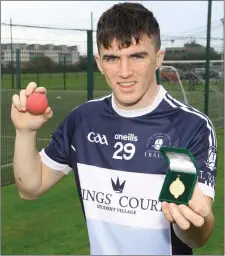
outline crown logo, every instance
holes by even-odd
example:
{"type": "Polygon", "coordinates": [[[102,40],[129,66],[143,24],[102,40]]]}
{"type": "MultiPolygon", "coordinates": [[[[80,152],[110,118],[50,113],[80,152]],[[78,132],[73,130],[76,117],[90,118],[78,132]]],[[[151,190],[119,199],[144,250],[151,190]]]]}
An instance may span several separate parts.
{"type": "Polygon", "coordinates": [[[127,181],[124,181],[124,182],[120,184],[119,178],[117,177],[116,183],[114,182],[112,178],[111,179],[112,186],[114,191],[117,193],[122,193],[124,188],[125,182],[127,181]]]}

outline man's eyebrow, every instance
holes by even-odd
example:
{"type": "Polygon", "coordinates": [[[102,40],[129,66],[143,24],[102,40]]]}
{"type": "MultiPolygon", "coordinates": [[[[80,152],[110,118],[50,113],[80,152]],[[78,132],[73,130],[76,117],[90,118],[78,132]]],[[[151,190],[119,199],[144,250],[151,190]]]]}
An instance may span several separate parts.
{"type": "Polygon", "coordinates": [[[145,57],[143,56],[147,56],[150,54],[147,52],[142,51],[140,52],[136,52],[130,55],[131,56],[137,56],[137,55],[141,56],[145,57]]]}
{"type": "MultiPolygon", "coordinates": [[[[143,56],[147,56],[150,54],[148,52],[140,51],[141,52],[136,52],[129,55],[129,56],[133,57],[131,56],[137,56],[137,55],[141,56],[145,57],[143,56]]],[[[114,54],[105,54],[101,57],[104,59],[106,59],[110,57],[120,57],[114,54]]]]}
{"type": "Polygon", "coordinates": [[[119,57],[113,54],[104,54],[102,57],[102,59],[108,59],[110,57],[119,57]]]}

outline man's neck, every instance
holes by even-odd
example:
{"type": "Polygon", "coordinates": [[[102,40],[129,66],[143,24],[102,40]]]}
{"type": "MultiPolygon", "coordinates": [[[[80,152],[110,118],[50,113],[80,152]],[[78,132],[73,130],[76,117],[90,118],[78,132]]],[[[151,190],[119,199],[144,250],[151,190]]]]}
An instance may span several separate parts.
{"type": "Polygon", "coordinates": [[[113,99],[115,104],[118,109],[125,111],[129,111],[145,109],[146,108],[151,107],[152,104],[156,98],[158,94],[160,89],[160,85],[156,84],[151,85],[144,95],[139,101],[132,105],[124,105],[119,102],[114,95],[113,99]]]}
{"type": "Polygon", "coordinates": [[[165,97],[166,91],[161,85],[157,85],[158,89],[154,94],[154,98],[152,94],[151,96],[152,96],[147,102],[148,104],[136,106],[132,108],[121,108],[116,105],[115,98],[113,94],[112,96],[112,106],[115,112],[121,116],[130,118],[135,117],[142,116],[150,113],[156,109],[163,99],[165,97]]]}

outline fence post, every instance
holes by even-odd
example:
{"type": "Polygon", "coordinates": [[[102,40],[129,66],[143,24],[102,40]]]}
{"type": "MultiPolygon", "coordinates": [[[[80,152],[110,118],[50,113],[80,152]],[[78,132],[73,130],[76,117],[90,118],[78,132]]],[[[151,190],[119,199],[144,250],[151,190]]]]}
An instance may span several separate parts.
{"type": "Polygon", "coordinates": [[[207,28],[207,39],[206,52],[205,77],[205,101],[204,112],[208,117],[209,103],[209,82],[210,60],[210,44],[211,20],[211,14],[212,4],[212,0],[208,0],[208,11],[207,28]]]}
{"type": "Polygon", "coordinates": [[[92,30],[87,30],[87,57],[88,61],[87,68],[87,99],[89,100],[93,99],[93,89],[94,85],[93,72],[93,39],[92,30]]]}
{"type": "Polygon", "coordinates": [[[14,88],[14,68],[13,53],[13,49],[14,51],[13,47],[12,32],[12,20],[10,17],[10,26],[11,42],[11,85],[13,90],[14,88]]]}
{"type": "Polygon", "coordinates": [[[14,89],[14,64],[15,63],[11,62],[11,88],[14,89]]]}
{"type": "Polygon", "coordinates": [[[21,76],[20,60],[20,49],[16,49],[16,74],[17,88],[20,89],[21,89],[21,79],[20,74],[21,76]]]}
{"type": "Polygon", "coordinates": [[[158,86],[160,83],[160,72],[159,67],[156,71],[156,77],[158,86]]]}
{"type": "Polygon", "coordinates": [[[39,80],[40,82],[39,77],[39,71],[37,71],[36,75],[37,85],[40,86],[39,80]]]}
{"type": "Polygon", "coordinates": [[[64,86],[64,90],[66,90],[66,57],[64,54],[64,67],[63,72],[64,86]]]}

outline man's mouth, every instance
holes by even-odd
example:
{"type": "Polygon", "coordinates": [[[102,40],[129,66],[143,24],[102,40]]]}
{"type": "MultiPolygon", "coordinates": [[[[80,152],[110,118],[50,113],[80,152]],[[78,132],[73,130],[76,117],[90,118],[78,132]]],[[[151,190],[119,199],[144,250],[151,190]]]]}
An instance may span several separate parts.
{"type": "Polygon", "coordinates": [[[137,83],[133,81],[131,82],[120,82],[116,83],[121,87],[124,88],[129,88],[135,85],[137,83]]]}

